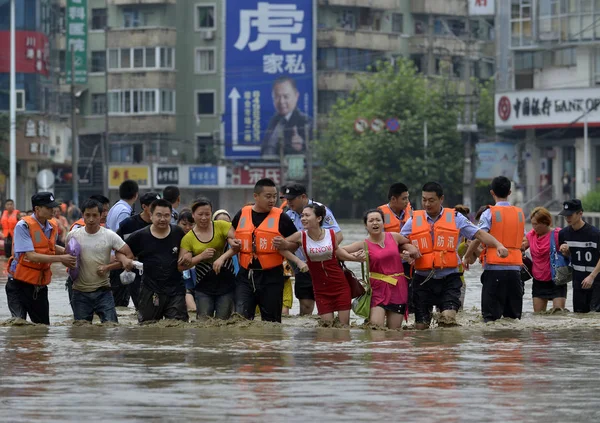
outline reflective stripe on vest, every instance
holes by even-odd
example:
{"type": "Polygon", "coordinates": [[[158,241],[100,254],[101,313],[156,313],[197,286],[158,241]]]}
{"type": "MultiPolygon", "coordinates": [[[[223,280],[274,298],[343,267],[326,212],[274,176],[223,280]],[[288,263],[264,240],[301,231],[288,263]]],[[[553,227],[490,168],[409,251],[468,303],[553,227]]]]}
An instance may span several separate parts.
{"type": "Polygon", "coordinates": [[[524,235],[525,219],[523,212],[520,208],[512,206],[490,206],[491,220],[491,225],[489,233],[507,248],[509,252],[508,258],[500,258],[497,254],[497,249],[493,247],[487,247],[485,254],[485,264],[511,266],[518,266],[523,265],[521,247],[524,235]]]}
{"type": "Polygon", "coordinates": [[[596,267],[586,266],[582,266],[573,264],[572,266],[573,270],[583,272],[589,272],[591,273],[595,268],[596,267]]]}
{"type": "Polygon", "coordinates": [[[419,248],[422,257],[415,261],[415,269],[425,271],[433,269],[454,268],[458,267],[459,261],[456,251],[459,244],[459,231],[456,226],[454,209],[443,209],[443,216],[432,225],[428,224],[426,212],[422,210],[416,211],[413,214],[412,232],[409,238],[412,244],[419,248]],[[433,225],[433,235],[431,231],[433,225]]]}
{"type": "Polygon", "coordinates": [[[240,239],[241,243],[240,254],[240,265],[247,270],[254,257],[260,262],[262,269],[270,269],[283,264],[283,257],[273,245],[273,239],[277,236],[281,236],[279,232],[279,223],[282,212],[280,208],[273,208],[270,213],[256,229],[252,221],[252,206],[247,206],[242,209],[239,223],[236,232],[236,238],[240,239]]]}
{"type": "MultiPolygon", "coordinates": [[[[48,285],[51,280],[51,264],[34,262],[27,259],[25,252],[19,256],[14,274],[14,279],[23,282],[36,285],[48,285]]],[[[55,255],[55,245],[58,229],[56,224],[50,220],[48,221],[52,228],[50,238],[47,238],[41,226],[36,219],[31,216],[26,216],[23,219],[27,225],[31,237],[35,252],[40,254],[51,255],[55,255]]]]}

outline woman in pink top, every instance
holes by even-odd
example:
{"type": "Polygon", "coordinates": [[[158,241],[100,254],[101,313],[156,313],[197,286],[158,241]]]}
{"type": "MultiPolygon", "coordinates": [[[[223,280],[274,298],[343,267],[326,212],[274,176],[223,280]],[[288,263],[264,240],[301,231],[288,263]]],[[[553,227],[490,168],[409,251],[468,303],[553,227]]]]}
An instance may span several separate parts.
{"type": "Polygon", "coordinates": [[[359,241],[342,248],[351,253],[359,252],[367,245],[370,277],[370,282],[372,290],[371,308],[369,322],[374,325],[382,326],[387,322],[387,327],[392,329],[401,328],[403,319],[408,315],[407,305],[408,301],[408,283],[403,271],[402,255],[399,250],[399,246],[410,254],[413,259],[420,256],[418,250],[410,243],[408,239],[398,233],[384,232],[384,216],[382,211],[378,209],[373,209],[366,212],[363,220],[369,235],[364,241],[359,241]]]}
{"type": "Polygon", "coordinates": [[[530,249],[533,264],[532,269],[533,283],[532,292],[534,312],[546,311],[548,300],[553,300],[553,308],[558,309],[564,309],[566,301],[567,285],[557,286],[552,281],[550,260],[551,236],[555,237],[555,245],[558,246],[558,234],[560,228],[552,229],[552,217],[548,210],[542,207],[537,207],[531,213],[530,217],[533,229],[527,233],[523,245],[523,250],[530,249]]]}

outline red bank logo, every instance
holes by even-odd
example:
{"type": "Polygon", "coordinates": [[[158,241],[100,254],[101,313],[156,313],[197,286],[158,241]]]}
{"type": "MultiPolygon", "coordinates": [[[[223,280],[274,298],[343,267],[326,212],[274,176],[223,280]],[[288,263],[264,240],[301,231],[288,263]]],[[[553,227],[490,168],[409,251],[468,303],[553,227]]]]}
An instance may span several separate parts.
{"type": "Polygon", "coordinates": [[[504,96],[499,99],[499,100],[497,108],[498,110],[498,116],[499,116],[501,120],[506,121],[510,118],[511,110],[511,104],[509,98],[505,96],[504,96]]]}

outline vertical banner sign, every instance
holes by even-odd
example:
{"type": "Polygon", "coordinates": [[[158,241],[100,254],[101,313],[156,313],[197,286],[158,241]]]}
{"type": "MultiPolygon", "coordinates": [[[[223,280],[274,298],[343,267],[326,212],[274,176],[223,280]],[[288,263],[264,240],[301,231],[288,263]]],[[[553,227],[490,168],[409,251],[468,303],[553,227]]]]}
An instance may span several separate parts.
{"type": "Polygon", "coordinates": [[[251,0],[226,0],[225,20],[227,24],[225,38],[225,113],[223,117],[225,126],[225,154],[227,158],[279,158],[282,142],[284,155],[305,154],[307,141],[312,137],[314,88],[313,61],[313,27],[314,23],[313,0],[273,0],[269,1],[251,0]]]}
{"type": "Polygon", "coordinates": [[[74,60],[75,78],[74,82],[77,84],[87,84],[87,27],[88,25],[87,0],[67,0],[66,17],[66,30],[67,34],[66,57],[65,63],[66,83],[71,84],[71,60],[74,60]],[[72,50],[74,58],[71,57],[72,50]]]}

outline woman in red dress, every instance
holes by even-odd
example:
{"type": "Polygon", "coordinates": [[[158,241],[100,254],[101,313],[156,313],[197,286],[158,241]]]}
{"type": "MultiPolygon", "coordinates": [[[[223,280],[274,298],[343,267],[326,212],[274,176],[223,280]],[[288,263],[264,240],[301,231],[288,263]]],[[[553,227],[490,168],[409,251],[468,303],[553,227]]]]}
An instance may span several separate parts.
{"type": "Polygon", "coordinates": [[[307,263],[312,279],[317,309],[320,318],[325,321],[334,321],[334,312],[338,311],[338,318],[343,325],[349,325],[351,302],[351,290],[340,265],[338,259],[346,261],[365,261],[362,257],[352,255],[337,247],[333,230],[326,230],[322,228],[323,223],[326,213],[325,207],[316,203],[311,203],[304,208],[301,217],[301,221],[305,229],[292,235],[286,239],[284,244],[281,248],[290,249],[303,248],[307,263]]]}

